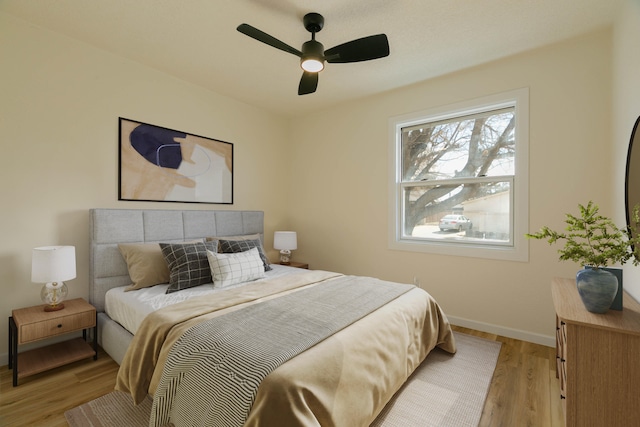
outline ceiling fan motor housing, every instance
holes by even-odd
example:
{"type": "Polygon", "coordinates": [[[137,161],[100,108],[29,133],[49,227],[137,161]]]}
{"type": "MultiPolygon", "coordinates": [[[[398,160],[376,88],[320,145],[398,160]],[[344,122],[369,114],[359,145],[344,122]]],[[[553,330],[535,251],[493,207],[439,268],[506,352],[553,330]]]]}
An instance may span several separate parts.
{"type": "Polygon", "coordinates": [[[307,71],[321,71],[324,67],[324,46],[320,42],[313,40],[309,40],[302,45],[302,55],[300,61],[302,68],[307,71]],[[310,61],[316,61],[316,65],[311,69],[309,69],[309,66],[305,65],[305,62],[310,61]]]}
{"type": "Polygon", "coordinates": [[[323,27],[324,23],[324,17],[318,13],[307,13],[303,18],[303,22],[304,26],[309,32],[314,33],[321,31],[323,27]]]}

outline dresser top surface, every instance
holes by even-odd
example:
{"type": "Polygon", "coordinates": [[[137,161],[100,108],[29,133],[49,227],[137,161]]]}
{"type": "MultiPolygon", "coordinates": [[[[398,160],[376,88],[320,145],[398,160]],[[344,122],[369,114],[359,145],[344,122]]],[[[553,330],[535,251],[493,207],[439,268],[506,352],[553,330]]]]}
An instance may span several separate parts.
{"type": "Polygon", "coordinates": [[[635,299],[625,292],[623,296],[623,310],[610,310],[604,314],[596,314],[587,311],[581,300],[576,286],[575,279],[559,278],[552,279],[552,295],[556,314],[566,323],[580,324],[600,328],[612,329],[622,333],[627,333],[636,335],[640,335],[640,305],[635,299]]]}

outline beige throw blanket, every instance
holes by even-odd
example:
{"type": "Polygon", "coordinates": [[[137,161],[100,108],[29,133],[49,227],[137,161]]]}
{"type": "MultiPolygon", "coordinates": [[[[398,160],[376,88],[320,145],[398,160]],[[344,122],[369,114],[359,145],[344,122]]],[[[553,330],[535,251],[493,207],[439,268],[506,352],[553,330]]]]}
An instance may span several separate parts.
{"type": "MultiPolygon", "coordinates": [[[[260,386],[246,426],[279,425],[366,426],[373,420],[391,397],[432,348],[439,346],[448,352],[455,352],[455,343],[447,320],[437,303],[424,290],[414,289],[285,363],[266,377],[260,386]]],[[[133,340],[119,372],[116,388],[130,393],[138,403],[149,393],[154,393],[170,348],[186,329],[199,322],[243,306],[337,277],[336,273],[311,271],[301,274],[248,285],[206,298],[184,302],[155,312],[146,318],[133,340]]]]}
{"type": "Polygon", "coordinates": [[[355,276],[343,276],[258,304],[253,304],[223,316],[219,316],[189,329],[170,351],[160,382],[155,391],[150,426],[164,426],[171,420],[175,425],[241,427],[245,424],[262,379],[283,363],[415,287],[414,286],[355,276]]]}

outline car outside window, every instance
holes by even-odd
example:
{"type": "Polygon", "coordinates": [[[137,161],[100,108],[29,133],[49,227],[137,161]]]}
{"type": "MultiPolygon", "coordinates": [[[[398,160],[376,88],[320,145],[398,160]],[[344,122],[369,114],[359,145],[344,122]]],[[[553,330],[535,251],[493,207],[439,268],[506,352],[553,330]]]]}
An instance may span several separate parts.
{"type": "Polygon", "coordinates": [[[451,230],[460,232],[465,231],[470,231],[472,228],[472,221],[465,217],[461,215],[446,215],[439,221],[438,226],[440,231],[444,231],[451,230]]]}
{"type": "Polygon", "coordinates": [[[528,145],[528,91],[522,90],[438,111],[421,113],[391,120],[392,135],[393,175],[390,187],[390,216],[393,222],[390,226],[390,247],[400,249],[459,254],[469,256],[523,260],[528,256],[523,237],[528,223],[527,183],[528,177],[527,157],[528,145]]]}

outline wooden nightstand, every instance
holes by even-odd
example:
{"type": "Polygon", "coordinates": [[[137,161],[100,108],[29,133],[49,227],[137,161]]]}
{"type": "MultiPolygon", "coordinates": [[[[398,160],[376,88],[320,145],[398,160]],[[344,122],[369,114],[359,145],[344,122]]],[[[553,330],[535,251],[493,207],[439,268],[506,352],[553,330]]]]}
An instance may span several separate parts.
{"type": "Polygon", "coordinates": [[[65,308],[59,311],[45,312],[42,305],[13,310],[12,315],[9,319],[9,356],[8,367],[13,370],[13,387],[17,386],[19,379],[70,363],[90,357],[97,361],[97,322],[96,309],[82,298],[64,301],[65,308]],[[81,330],[84,338],[77,338],[30,350],[18,354],[18,346],[24,344],[33,342],[81,330]],[[93,328],[93,342],[91,346],[86,340],[86,332],[88,328],[93,328]]]}
{"type": "Polygon", "coordinates": [[[292,261],[286,266],[292,267],[305,269],[309,269],[309,265],[308,263],[304,263],[292,261]]]}

